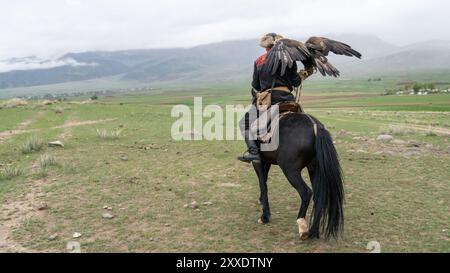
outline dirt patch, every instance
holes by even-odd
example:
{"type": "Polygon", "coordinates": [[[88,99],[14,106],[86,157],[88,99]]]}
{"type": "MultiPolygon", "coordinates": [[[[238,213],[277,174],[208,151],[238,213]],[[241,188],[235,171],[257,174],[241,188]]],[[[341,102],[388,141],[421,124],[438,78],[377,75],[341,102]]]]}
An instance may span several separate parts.
{"type": "Polygon", "coordinates": [[[61,129],[74,127],[76,126],[91,125],[99,123],[107,122],[117,120],[114,118],[110,118],[112,119],[93,120],[81,121],[67,121],[62,125],[53,127],[50,129],[61,129]]]}
{"type": "Polygon", "coordinates": [[[396,125],[403,126],[406,128],[428,132],[432,132],[437,134],[450,136],[450,129],[441,127],[427,126],[415,125],[397,124],[393,124],[396,125]]]}
{"type": "Polygon", "coordinates": [[[78,126],[86,125],[90,125],[104,122],[113,121],[117,119],[105,119],[103,120],[97,120],[83,121],[69,120],[65,121],[64,125],[54,127],[51,129],[63,129],[63,131],[58,137],[58,139],[66,140],[70,138],[72,136],[72,132],[71,128],[78,126]]]}
{"type": "Polygon", "coordinates": [[[43,218],[46,211],[38,209],[43,206],[45,196],[42,191],[43,186],[48,183],[49,179],[41,179],[39,180],[29,181],[27,187],[31,190],[26,194],[22,195],[19,199],[12,201],[7,200],[1,207],[0,218],[1,223],[0,228],[0,253],[7,252],[33,252],[33,251],[20,245],[11,238],[13,229],[20,228],[22,223],[28,219],[37,217],[43,218]]]}
{"type": "MultiPolygon", "coordinates": [[[[78,126],[89,125],[106,122],[113,121],[117,119],[101,119],[103,120],[99,120],[77,121],[69,121],[62,125],[58,126],[51,127],[45,129],[64,129],[73,127],[78,126]]],[[[20,124],[18,128],[13,130],[2,132],[0,132],[0,142],[9,137],[20,134],[35,132],[42,130],[40,129],[20,129],[20,127],[25,127],[29,125],[32,121],[26,121],[20,124]]],[[[32,119],[35,120],[36,118],[32,119]]]]}
{"type": "Polygon", "coordinates": [[[12,130],[4,132],[0,132],[0,142],[4,140],[9,137],[20,134],[28,133],[32,132],[39,131],[38,129],[32,129],[26,130],[14,129],[16,130],[12,130]]]}
{"type": "MultiPolygon", "coordinates": [[[[352,142],[347,149],[347,153],[365,155],[363,154],[383,155],[394,156],[394,155],[406,157],[406,158],[413,157],[419,157],[427,155],[440,156],[445,156],[450,155],[450,148],[440,147],[429,143],[412,140],[407,141],[396,138],[389,142],[382,142],[377,140],[373,137],[359,136],[352,137],[352,142]]],[[[342,143],[337,135],[337,143],[342,143]]]]}

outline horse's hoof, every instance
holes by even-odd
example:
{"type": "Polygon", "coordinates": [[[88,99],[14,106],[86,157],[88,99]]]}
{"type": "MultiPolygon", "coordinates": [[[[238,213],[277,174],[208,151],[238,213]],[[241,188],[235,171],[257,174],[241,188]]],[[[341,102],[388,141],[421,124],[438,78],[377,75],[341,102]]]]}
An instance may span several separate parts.
{"type": "Polygon", "coordinates": [[[310,234],[308,230],[307,232],[305,232],[301,234],[300,233],[300,238],[303,242],[304,241],[308,239],[310,234]]]}
{"type": "Polygon", "coordinates": [[[297,219],[298,228],[300,237],[300,239],[304,241],[304,240],[308,239],[310,234],[307,222],[306,221],[304,218],[301,218],[297,219]]]}
{"type": "Polygon", "coordinates": [[[267,217],[261,216],[263,217],[259,218],[257,222],[260,224],[265,224],[269,223],[270,219],[271,218],[267,217]]]}

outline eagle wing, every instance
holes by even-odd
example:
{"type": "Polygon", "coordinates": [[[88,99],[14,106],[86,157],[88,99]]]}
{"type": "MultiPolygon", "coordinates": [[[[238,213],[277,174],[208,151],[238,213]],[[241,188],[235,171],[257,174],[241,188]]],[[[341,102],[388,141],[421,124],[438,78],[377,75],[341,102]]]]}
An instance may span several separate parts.
{"type": "Polygon", "coordinates": [[[337,77],[341,73],[330,63],[326,57],[330,51],[338,55],[355,56],[361,59],[361,54],[348,45],[338,41],[320,37],[310,37],[305,44],[296,40],[283,38],[276,41],[272,49],[268,53],[265,68],[273,74],[277,73],[278,70],[281,66],[280,75],[284,75],[287,67],[292,68],[294,62],[298,61],[302,62],[305,68],[315,67],[323,76],[327,75],[337,77]]]}
{"type": "Polygon", "coordinates": [[[360,53],[353,49],[348,45],[344,43],[326,38],[320,37],[311,37],[306,41],[305,45],[311,53],[317,53],[323,56],[327,56],[330,51],[337,55],[354,56],[360,59],[362,55],[360,53]]]}
{"type": "Polygon", "coordinates": [[[361,58],[361,54],[350,46],[344,43],[326,38],[320,37],[311,37],[306,41],[305,45],[312,56],[314,60],[314,65],[324,77],[327,75],[336,77],[340,75],[340,72],[330,63],[326,57],[330,51],[338,55],[343,55],[353,57],[361,58]]]}
{"type": "Polygon", "coordinates": [[[286,70],[286,67],[292,68],[294,62],[299,61],[305,61],[311,58],[311,54],[303,43],[295,40],[283,38],[276,41],[272,49],[268,53],[266,61],[265,69],[273,74],[275,74],[281,65],[281,76],[283,76],[286,70]]]}

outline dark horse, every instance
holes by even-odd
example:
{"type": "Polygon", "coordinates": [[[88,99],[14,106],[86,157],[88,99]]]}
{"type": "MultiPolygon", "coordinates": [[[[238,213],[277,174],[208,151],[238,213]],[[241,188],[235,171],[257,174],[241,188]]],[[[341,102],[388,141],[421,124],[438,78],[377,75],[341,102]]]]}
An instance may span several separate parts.
{"type": "Polygon", "coordinates": [[[342,173],[339,163],[337,153],[330,134],[321,122],[313,117],[303,113],[287,114],[279,122],[279,145],[276,151],[267,152],[261,151],[261,163],[252,163],[258,177],[260,189],[260,201],[262,208],[262,215],[259,222],[268,223],[271,216],[268,197],[267,183],[268,175],[271,165],[279,165],[291,185],[296,189],[300,196],[301,202],[297,220],[301,239],[312,238],[318,238],[321,233],[327,238],[331,237],[337,237],[343,228],[343,205],[344,195],[342,173]],[[314,202],[311,218],[312,223],[309,232],[305,218],[311,198],[314,202]],[[301,169],[307,167],[312,186],[312,190],[301,177],[301,169]],[[317,136],[314,131],[314,121],[317,127],[317,136]]]}

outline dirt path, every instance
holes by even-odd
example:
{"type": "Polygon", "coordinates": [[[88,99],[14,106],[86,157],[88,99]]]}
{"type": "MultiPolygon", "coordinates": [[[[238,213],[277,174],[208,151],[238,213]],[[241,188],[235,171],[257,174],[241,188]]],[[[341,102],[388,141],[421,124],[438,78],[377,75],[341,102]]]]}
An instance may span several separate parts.
{"type": "MultiPolygon", "coordinates": [[[[403,123],[392,123],[392,125],[399,126],[403,127],[407,129],[419,130],[421,131],[430,132],[430,131],[440,135],[450,136],[450,129],[448,128],[431,126],[421,125],[414,125],[403,123]]],[[[338,121],[356,123],[366,124],[369,123],[375,123],[379,124],[384,123],[388,124],[388,121],[383,121],[377,120],[375,121],[359,120],[340,118],[335,118],[331,117],[331,119],[338,121]]]]}
{"type": "MultiPolygon", "coordinates": [[[[115,119],[101,119],[103,120],[99,120],[77,121],[69,121],[62,125],[51,127],[45,129],[64,129],[74,127],[76,126],[91,125],[99,123],[107,122],[117,120],[115,119]]],[[[28,126],[34,119],[31,121],[27,121],[23,123],[16,129],[8,131],[0,132],[0,141],[2,141],[12,136],[20,134],[35,132],[42,130],[43,129],[21,129],[22,125],[28,126]]]]}
{"type": "Polygon", "coordinates": [[[21,134],[29,132],[37,131],[37,129],[26,129],[30,124],[44,116],[45,112],[38,112],[32,117],[20,123],[19,124],[15,129],[8,131],[0,132],[0,142],[1,142],[5,139],[14,135],[21,134]]]}
{"type": "Polygon", "coordinates": [[[450,129],[441,127],[419,125],[401,124],[395,124],[393,125],[400,126],[405,127],[405,128],[429,132],[429,131],[433,132],[437,134],[450,136],[450,129]]]}
{"type": "Polygon", "coordinates": [[[57,126],[50,128],[51,129],[61,129],[74,127],[79,126],[87,125],[91,125],[99,123],[107,122],[116,120],[116,118],[111,118],[109,119],[96,120],[78,121],[66,121],[63,125],[57,126]]]}

